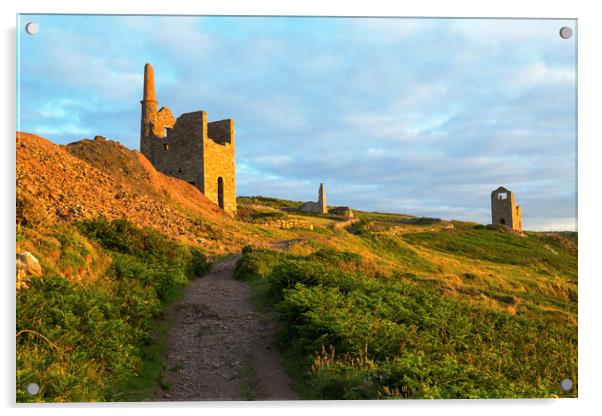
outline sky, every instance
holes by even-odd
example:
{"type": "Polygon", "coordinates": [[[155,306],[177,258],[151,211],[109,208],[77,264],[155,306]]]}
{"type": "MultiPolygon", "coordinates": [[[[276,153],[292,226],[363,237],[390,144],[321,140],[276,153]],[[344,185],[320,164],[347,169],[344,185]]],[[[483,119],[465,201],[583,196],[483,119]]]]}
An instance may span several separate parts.
{"type": "Polygon", "coordinates": [[[18,130],[38,134],[60,144],[101,135],[138,150],[144,63],[154,65],[158,106],[168,106],[175,115],[204,109],[210,121],[233,117],[235,123],[237,194],[269,196],[300,201],[317,200],[319,183],[325,183],[328,204],[372,211],[404,213],[419,216],[491,223],[490,193],[501,185],[513,191],[523,211],[523,227],[528,230],[577,230],[576,37],[561,39],[559,29],[566,25],[576,30],[575,20],[367,18],[21,15],[18,26],[18,130]],[[23,28],[31,20],[39,24],[39,33],[27,36],[23,28]]]}

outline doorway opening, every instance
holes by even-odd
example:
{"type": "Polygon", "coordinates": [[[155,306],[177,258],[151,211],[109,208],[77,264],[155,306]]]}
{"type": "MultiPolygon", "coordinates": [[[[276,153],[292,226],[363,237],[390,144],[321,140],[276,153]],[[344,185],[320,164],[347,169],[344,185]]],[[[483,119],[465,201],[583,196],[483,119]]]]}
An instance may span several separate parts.
{"type": "Polygon", "coordinates": [[[224,208],[224,187],[223,178],[219,176],[217,182],[218,190],[217,194],[218,198],[218,203],[219,207],[223,210],[224,208]]]}

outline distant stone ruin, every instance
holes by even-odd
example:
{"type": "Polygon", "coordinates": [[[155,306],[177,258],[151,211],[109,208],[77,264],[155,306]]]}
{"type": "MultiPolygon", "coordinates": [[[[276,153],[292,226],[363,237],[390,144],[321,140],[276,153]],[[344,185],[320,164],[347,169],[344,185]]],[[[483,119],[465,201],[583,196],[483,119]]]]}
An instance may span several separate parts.
{"type": "Polygon", "coordinates": [[[354,214],[352,209],[346,206],[338,206],[340,207],[335,207],[330,209],[329,212],[330,214],[339,216],[345,218],[349,219],[354,218],[354,214]]]}
{"type": "Polygon", "coordinates": [[[210,200],[217,204],[222,209],[232,215],[236,212],[235,154],[234,123],[232,119],[208,122],[206,112],[200,111],[183,114],[176,119],[168,107],[162,107],[158,111],[158,102],[155,95],[154,74],[153,68],[148,62],[145,66],[141,120],[140,151],[160,172],[186,181],[197,188],[210,200]]]}
{"type": "Polygon", "coordinates": [[[522,210],[520,205],[516,207],[514,193],[501,186],[491,193],[492,225],[503,225],[515,231],[522,231],[522,210]]]}
{"type": "Polygon", "coordinates": [[[322,182],[319,189],[318,202],[306,202],[301,205],[299,209],[304,212],[316,213],[323,214],[327,214],[328,212],[326,204],[326,197],[324,187],[322,182]]]}

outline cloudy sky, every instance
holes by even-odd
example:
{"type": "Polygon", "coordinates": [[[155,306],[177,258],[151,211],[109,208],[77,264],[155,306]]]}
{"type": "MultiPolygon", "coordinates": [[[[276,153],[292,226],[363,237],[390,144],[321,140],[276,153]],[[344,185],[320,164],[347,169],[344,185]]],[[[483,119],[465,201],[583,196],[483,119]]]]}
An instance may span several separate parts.
{"type": "Polygon", "coordinates": [[[19,107],[18,130],[36,133],[61,144],[100,134],[134,149],[139,149],[140,105],[144,63],[154,65],[159,105],[169,106],[175,115],[204,109],[211,120],[235,118],[238,195],[264,195],[296,200],[316,200],[319,183],[325,182],[328,203],[362,209],[490,223],[490,191],[502,185],[512,190],[523,207],[523,225],[530,230],[576,230],[576,36],[564,41],[558,34],[560,26],[576,27],[573,20],[517,20],[318,18],[185,17],[25,15],[20,18],[18,87],[19,107]],[[36,36],[25,35],[23,28],[30,20],[39,23],[40,31],[36,36]]]}

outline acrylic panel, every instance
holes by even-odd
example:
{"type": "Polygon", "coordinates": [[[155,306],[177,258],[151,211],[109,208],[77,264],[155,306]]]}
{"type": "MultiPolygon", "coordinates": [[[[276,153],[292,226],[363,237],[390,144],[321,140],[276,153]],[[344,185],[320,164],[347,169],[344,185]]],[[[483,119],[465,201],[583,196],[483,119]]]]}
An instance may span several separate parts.
{"type": "Polygon", "coordinates": [[[578,397],[577,352],[577,20],[567,19],[353,18],[319,17],[57,15],[21,15],[17,18],[16,249],[16,396],[18,402],[535,398],[578,397]]]}

